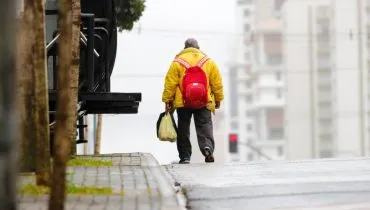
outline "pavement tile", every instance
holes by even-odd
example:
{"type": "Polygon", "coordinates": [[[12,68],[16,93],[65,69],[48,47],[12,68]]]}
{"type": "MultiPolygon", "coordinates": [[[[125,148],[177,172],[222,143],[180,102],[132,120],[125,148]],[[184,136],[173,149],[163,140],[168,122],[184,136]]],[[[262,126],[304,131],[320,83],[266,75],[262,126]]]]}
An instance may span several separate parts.
{"type": "MultiPolygon", "coordinates": [[[[93,159],[109,161],[113,161],[113,166],[89,167],[68,167],[67,172],[67,179],[75,185],[86,186],[113,187],[113,195],[68,195],[66,201],[66,210],[74,210],[127,209],[149,210],[156,209],[167,209],[161,204],[176,206],[171,209],[184,209],[184,207],[179,206],[176,199],[162,197],[161,190],[171,188],[172,191],[172,185],[163,186],[157,177],[162,175],[157,173],[159,165],[149,166],[156,161],[152,155],[147,153],[128,153],[124,154],[105,154],[97,156],[87,155],[81,156],[81,158],[93,159]],[[167,203],[163,203],[162,200],[168,200],[167,203]],[[120,194],[124,191],[124,195],[120,194]]],[[[32,210],[47,209],[48,201],[48,196],[19,195],[19,210],[32,210]]],[[[19,182],[20,186],[30,183],[35,183],[34,178],[30,177],[26,178],[22,177],[19,182]]]]}

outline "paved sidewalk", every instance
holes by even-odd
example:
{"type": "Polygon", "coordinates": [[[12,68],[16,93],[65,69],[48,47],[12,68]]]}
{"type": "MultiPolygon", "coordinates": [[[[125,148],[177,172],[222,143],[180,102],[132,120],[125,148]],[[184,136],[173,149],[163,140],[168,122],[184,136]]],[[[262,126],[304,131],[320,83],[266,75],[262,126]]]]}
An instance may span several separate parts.
{"type": "MultiPolygon", "coordinates": [[[[66,209],[71,210],[84,210],[117,209],[148,210],[146,209],[176,210],[185,209],[182,204],[181,197],[176,191],[172,184],[168,174],[158,163],[151,154],[141,153],[134,153],[130,154],[114,154],[95,156],[78,156],[96,160],[112,161],[114,166],[74,167],[68,167],[69,176],[68,180],[73,184],[80,186],[111,187],[114,192],[108,195],[68,195],[67,200],[66,209]]],[[[19,210],[47,210],[48,196],[19,195],[19,210]]],[[[24,185],[30,183],[34,183],[34,178],[28,178],[22,177],[20,180],[20,185],[24,185]]]]}

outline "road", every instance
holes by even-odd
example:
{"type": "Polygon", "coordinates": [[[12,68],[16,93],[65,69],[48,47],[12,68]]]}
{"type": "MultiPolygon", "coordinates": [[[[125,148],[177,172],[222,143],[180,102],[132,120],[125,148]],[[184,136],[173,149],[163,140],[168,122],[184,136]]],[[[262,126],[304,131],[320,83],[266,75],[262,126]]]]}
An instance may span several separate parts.
{"type": "Polygon", "coordinates": [[[168,170],[176,182],[178,182],[187,194],[190,210],[238,210],[251,209],[256,210],[260,209],[319,210],[334,209],[338,210],[345,209],[354,209],[359,210],[370,209],[370,159],[360,158],[354,159],[338,159],[295,161],[278,161],[220,164],[215,163],[209,164],[204,163],[184,165],[175,164],[167,166],[168,170]]]}

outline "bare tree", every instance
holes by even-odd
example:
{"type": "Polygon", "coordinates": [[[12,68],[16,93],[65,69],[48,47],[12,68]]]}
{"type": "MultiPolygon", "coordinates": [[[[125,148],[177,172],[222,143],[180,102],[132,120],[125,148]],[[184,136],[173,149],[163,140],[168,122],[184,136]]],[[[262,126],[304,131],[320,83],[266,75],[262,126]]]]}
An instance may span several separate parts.
{"type": "Polygon", "coordinates": [[[98,114],[97,124],[96,129],[96,136],[95,134],[96,138],[94,148],[94,154],[96,155],[100,154],[101,140],[102,124],[102,114],[98,114]]]}
{"type": "Polygon", "coordinates": [[[52,182],[51,193],[49,203],[49,210],[64,210],[64,203],[66,196],[65,194],[66,184],[65,180],[66,176],[66,165],[70,152],[70,126],[71,118],[75,118],[75,110],[69,110],[70,104],[73,100],[70,93],[71,89],[71,70],[72,58],[71,54],[72,42],[72,0],[59,0],[59,18],[58,25],[60,36],[58,47],[59,51],[58,58],[57,99],[55,134],[55,147],[52,182]]]}
{"type": "Polygon", "coordinates": [[[19,160],[21,172],[35,172],[35,151],[36,139],[34,130],[35,130],[32,113],[33,113],[33,102],[34,88],[33,80],[34,62],[32,50],[35,38],[35,33],[33,25],[35,16],[33,10],[33,0],[25,0],[24,3],[23,13],[20,18],[17,35],[17,56],[19,61],[17,75],[17,95],[18,101],[17,106],[20,119],[19,123],[20,129],[20,143],[19,160]]]}
{"type": "Polygon", "coordinates": [[[71,96],[70,110],[75,111],[74,115],[75,117],[71,117],[69,123],[69,129],[71,144],[71,154],[76,156],[76,128],[77,114],[78,92],[79,83],[80,53],[80,37],[81,15],[81,11],[80,0],[72,0],[72,25],[73,23],[72,30],[72,54],[71,77],[71,82],[70,86],[71,90],[70,92],[71,96]]]}
{"type": "Polygon", "coordinates": [[[2,21],[2,26],[0,29],[0,104],[0,159],[2,164],[0,166],[0,203],[1,209],[12,210],[16,210],[16,196],[15,192],[16,174],[16,153],[15,148],[17,137],[18,127],[16,121],[16,96],[15,92],[16,86],[16,64],[15,60],[16,56],[16,21],[16,9],[14,0],[0,0],[0,18],[2,21]]]}
{"type": "Polygon", "coordinates": [[[51,168],[50,161],[50,153],[49,130],[49,117],[48,112],[49,108],[48,103],[47,64],[46,66],[45,29],[45,11],[44,0],[33,0],[34,24],[35,36],[36,40],[33,53],[34,57],[34,69],[33,73],[35,94],[33,98],[34,102],[34,121],[36,140],[36,183],[39,185],[50,186],[50,172],[51,168]]]}

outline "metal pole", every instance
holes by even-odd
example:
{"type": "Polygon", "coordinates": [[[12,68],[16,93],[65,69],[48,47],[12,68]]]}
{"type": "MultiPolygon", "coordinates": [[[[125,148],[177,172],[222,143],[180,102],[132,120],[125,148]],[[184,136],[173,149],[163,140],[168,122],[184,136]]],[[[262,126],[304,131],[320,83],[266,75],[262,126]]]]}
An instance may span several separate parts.
{"type": "Polygon", "coordinates": [[[95,153],[94,149],[95,151],[96,136],[96,131],[97,121],[97,117],[95,113],[93,116],[93,146],[92,144],[93,150],[93,154],[95,153]]]}
{"type": "Polygon", "coordinates": [[[12,0],[0,0],[0,20],[2,20],[2,27],[0,27],[0,106],[0,183],[0,203],[1,209],[8,210],[16,210],[16,193],[15,195],[16,172],[15,168],[16,166],[15,145],[17,137],[16,134],[17,125],[15,108],[16,66],[15,59],[16,39],[15,41],[16,33],[16,1],[12,0]]]}
{"type": "Polygon", "coordinates": [[[81,16],[83,18],[87,20],[87,50],[86,54],[87,58],[87,67],[86,71],[88,80],[88,90],[91,92],[93,92],[94,82],[94,57],[95,59],[94,52],[94,14],[86,14],[82,13],[81,16]]]}

